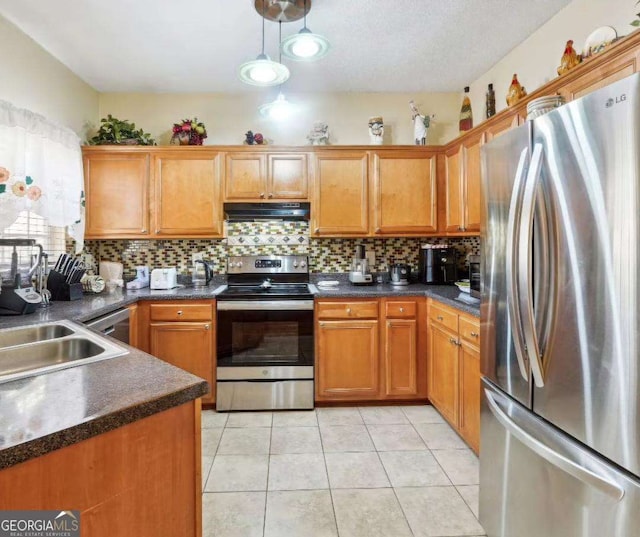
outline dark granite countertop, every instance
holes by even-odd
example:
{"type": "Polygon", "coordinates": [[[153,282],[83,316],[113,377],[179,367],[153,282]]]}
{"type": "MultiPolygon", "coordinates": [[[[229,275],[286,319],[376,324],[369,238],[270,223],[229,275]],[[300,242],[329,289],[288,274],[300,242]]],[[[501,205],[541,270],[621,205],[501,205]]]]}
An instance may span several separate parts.
{"type": "Polygon", "coordinates": [[[111,430],[200,397],[209,391],[205,381],[136,349],[117,342],[131,351],[127,355],[0,384],[0,470],[111,430]]]}

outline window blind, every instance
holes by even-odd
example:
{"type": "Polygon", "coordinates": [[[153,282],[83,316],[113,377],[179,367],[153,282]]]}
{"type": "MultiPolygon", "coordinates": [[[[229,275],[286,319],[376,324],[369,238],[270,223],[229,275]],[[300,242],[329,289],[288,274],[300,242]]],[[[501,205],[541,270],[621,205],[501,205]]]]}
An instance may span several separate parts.
{"type": "MultiPolygon", "coordinates": [[[[0,229],[0,238],[21,238],[34,239],[38,244],[42,245],[44,252],[49,255],[48,260],[50,264],[54,264],[61,253],[66,252],[66,237],[65,228],[61,227],[49,226],[46,218],[31,212],[26,211],[22,211],[19,215],[15,223],[4,229],[0,229]]],[[[0,266],[6,266],[10,265],[11,259],[11,248],[0,248],[0,266]]]]}

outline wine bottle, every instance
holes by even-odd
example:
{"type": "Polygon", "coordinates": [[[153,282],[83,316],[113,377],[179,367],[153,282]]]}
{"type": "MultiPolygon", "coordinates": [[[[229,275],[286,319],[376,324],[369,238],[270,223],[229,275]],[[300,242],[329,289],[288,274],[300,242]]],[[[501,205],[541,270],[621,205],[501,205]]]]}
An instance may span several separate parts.
{"type": "Polygon", "coordinates": [[[488,84],[488,90],[486,94],[486,117],[489,118],[496,114],[496,108],[495,93],[493,88],[493,84],[488,84]]]}

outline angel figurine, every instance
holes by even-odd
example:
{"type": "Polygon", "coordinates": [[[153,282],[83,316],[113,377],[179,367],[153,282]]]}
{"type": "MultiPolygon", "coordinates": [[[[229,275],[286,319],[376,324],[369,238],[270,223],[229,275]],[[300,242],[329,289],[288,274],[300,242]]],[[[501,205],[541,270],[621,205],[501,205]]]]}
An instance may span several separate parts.
{"type": "Polygon", "coordinates": [[[427,131],[430,125],[430,121],[433,116],[421,115],[412,99],[409,103],[412,114],[412,118],[414,126],[414,141],[416,145],[426,145],[427,131]]]}

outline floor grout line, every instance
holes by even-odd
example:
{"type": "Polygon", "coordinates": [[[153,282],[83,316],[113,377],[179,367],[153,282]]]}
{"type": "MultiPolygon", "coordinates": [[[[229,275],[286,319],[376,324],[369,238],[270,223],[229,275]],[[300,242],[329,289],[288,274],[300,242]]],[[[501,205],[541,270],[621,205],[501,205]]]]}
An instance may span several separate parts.
{"type": "Polygon", "coordinates": [[[334,500],[333,495],[333,488],[332,490],[329,474],[326,458],[326,453],[324,449],[324,445],[322,437],[322,432],[320,428],[319,419],[316,411],[316,419],[318,423],[318,430],[320,438],[321,445],[323,457],[327,479],[328,487],[334,519],[336,531],[336,536],[340,537],[340,530],[338,526],[337,517],[336,513],[334,500]]]}

